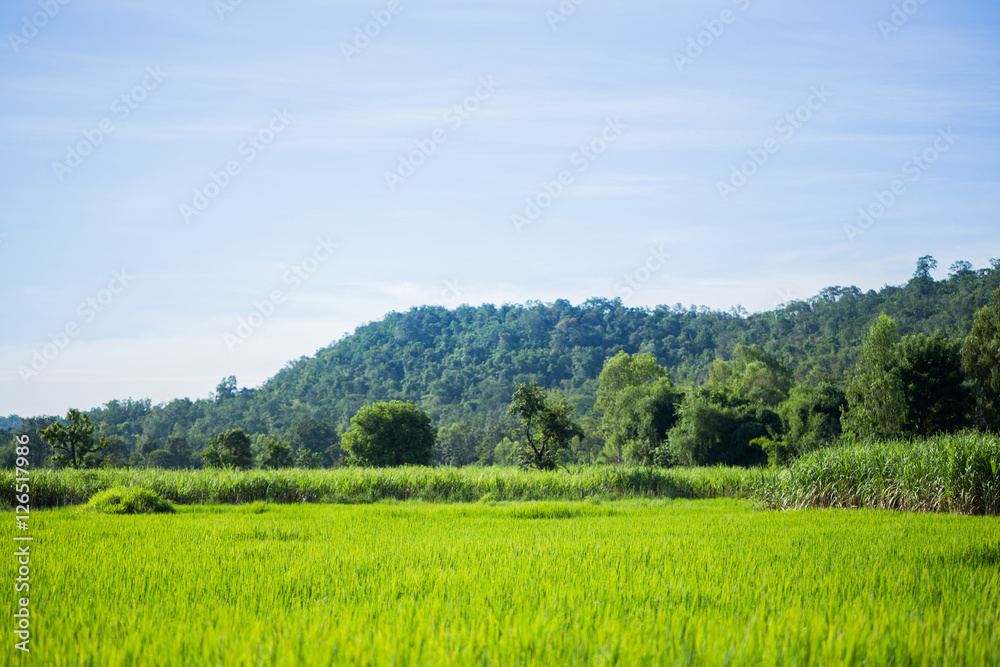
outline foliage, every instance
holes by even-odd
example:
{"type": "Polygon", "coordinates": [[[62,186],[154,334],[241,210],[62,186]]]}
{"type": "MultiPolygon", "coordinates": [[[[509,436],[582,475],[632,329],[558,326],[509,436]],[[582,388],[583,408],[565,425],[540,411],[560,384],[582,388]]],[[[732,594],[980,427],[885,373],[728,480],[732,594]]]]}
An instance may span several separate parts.
{"type": "Polygon", "coordinates": [[[438,433],[433,453],[433,459],[436,464],[460,467],[475,463],[481,458],[480,445],[481,433],[466,424],[452,424],[438,430],[438,433]]]}
{"type": "Polygon", "coordinates": [[[87,503],[86,510],[106,514],[130,514],[171,513],[175,512],[174,506],[154,492],[140,487],[115,487],[95,494],[87,503]]]}
{"type": "Polygon", "coordinates": [[[907,414],[906,396],[896,359],[896,349],[898,338],[896,325],[889,316],[881,314],[867,335],[853,378],[847,388],[848,409],[844,421],[845,430],[857,439],[890,439],[901,434],[907,414]]]}
{"type": "Polygon", "coordinates": [[[67,465],[73,468],[92,467],[98,462],[96,454],[108,446],[106,441],[95,442],[94,435],[94,427],[87,414],[82,414],[79,410],[69,409],[66,418],[66,424],[57,421],[50,424],[40,434],[52,447],[65,453],[52,455],[52,460],[59,464],[67,465]]]}
{"type": "MultiPolygon", "coordinates": [[[[259,500],[274,503],[358,503],[385,500],[414,500],[441,502],[475,502],[488,495],[495,500],[576,500],[588,498],[708,498],[746,495],[756,483],[758,472],[724,467],[703,468],[662,468],[627,466],[587,466],[555,471],[524,470],[511,467],[428,468],[411,466],[395,468],[341,468],[329,470],[288,469],[239,471],[230,469],[175,470],[153,469],[42,470],[32,479],[32,506],[55,507],[84,503],[95,494],[108,488],[137,486],[151,490],[178,504],[211,503],[242,504],[259,500]]],[[[8,503],[15,499],[15,470],[0,471],[0,486],[8,503]]]]}
{"type": "Polygon", "coordinates": [[[780,417],[774,412],[764,407],[750,408],[739,408],[717,405],[706,393],[691,392],[679,408],[680,419],[669,433],[670,451],[676,462],[682,465],[704,466],[709,465],[753,466],[763,464],[767,458],[757,439],[770,436],[780,428],[780,417]]]}
{"type": "Polygon", "coordinates": [[[535,468],[541,470],[553,470],[559,465],[562,451],[569,447],[573,439],[584,439],[583,430],[570,419],[574,409],[563,395],[558,395],[551,398],[533,381],[530,385],[519,384],[514,391],[508,411],[509,415],[520,419],[520,426],[516,431],[519,440],[515,455],[517,465],[522,468],[535,468]]]}
{"type": "Polygon", "coordinates": [[[343,435],[343,443],[353,460],[361,465],[380,467],[407,465],[425,465],[430,462],[436,437],[436,431],[429,416],[413,404],[400,401],[388,401],[361,408],[351,420],[352,429],[343,435]]]}
{"type": "Polygon", "coordinates": [[[292,467],[295,462],[290,446],[284,443],[279,439],[273,436],[268,436],[263,442],[263,451],[260,458],[260,467],[263,469],[279,469],[292,467]]]}
{"type": "Polygon", "coordinates": [[[242,429],[232,429],[215,436],[210,439],[208,447],[203,454],[206,466],[216,468],[225,468],[248,469],[253,467],[254,461],[250,439],[242,429]]]}
{"type": "Polygon", "coordinates": [[[919,437],[959,431],[971,425],[969,419],[973,408],[972,395],[966,384],[961,353],[962,345],[951,343],[938,332],[933,338],[922,334],[904,337],[897,348],[897,365],[906,403],[906,415],[901,431],[908,437],[919,437]]]}
{"type": "Polygon", "coordinates": [[[606,361],[600,374],[595,409],[602,413],[601,430],[606,439],[606,449],[617,463],[651,464],[666,457],[659,453],[669,430],[676,421],[676,405],[683,396],[674,390],[665,368],[658,364],[651,354],[646,353],[631,355],[621,351],[606,361]]]}
{"type": "Polygon", "coordinates": [[[1000,288],[993,295],[993,305],[981,308],[976,314],[973,326],[965,342],[963,353],[964,365],[975,389],[977,404],[977,414],[980,425],[995,432],[1000,432],[1000,288]]]}
{"type": "Polygon", "coordinates": [[[775,460],[783,461],[830,444],[836,441],[842,433],[841,416],[847,408],[847,400],[844,391],[827,381],[822,381],[815,385],[804,382],[793,387],[787,400],[782,403],[778,410],[783,420],[785,433],[783,443],[787,451],[775,454],[775,460]]]}
{"type": "Polygon", "coordinates": [[[974,432],[966,432],[958,435],[942,435],[915,441],[880,441],[846,442],[842,446],[815,451],[795,461],[790,468],[772,478],[761,477],[753,495],[774,508],[827,507],[856,508],[873,508],[1000,515],[1000,437],[974,432]]]}
{"type": "MultiPolygon", "coordinates": [[[[167,439],[183,436],[188,454],[171,460],[158,453],[153,463],[182,467],[201,465],[201,455],[213,435],[239,427],[252,437],[274,434],[298,451],[296,424],[303,419],[320,421],[329,430],[326,449],[305,448],[321,453],[327,466],[347,458],[335,437],[348,429],[350,417],[362,406],[389,400],[408,400],[426,412],[438,428],[460,423],[478,433],[480,462],[493,462],[493,449],[509,430],[504,413],[516,384],[534,381],[541,387],[562,392],[576,409],[574,416],[588,434],[565,452],[564,461],[594,462],[605,445],[595,423],[601,418],[594,408],[603,363],[621,351],[631,355],[647,353],[668,371],[676,390],[704,385],[714,373],[732,393],[712,400],[749,414],[760,401],[773,411],[782,391],[780,374],[758,366],[748,374],[736,346],[758,347],[790,370],[795,384],[827,382],[843,389],[853,374],[866,333],[882,312],[893,319],[901,336],[940,333],[947,340],[966,340],[979,309],[996,302],[994,294],[1000,286],[1000,261],[977,271],[957,262],[948,278],[936,281],[931,275],[937,264],[931,257],[922,257],[913,278],[904,284],[873,290],[836,286],[764,313],[722,312],[692,305],[663,305],[652,308],[628,308],[620,300],[594,299],[575,305],[561,299],[547,304],[462,306],[453,310],[428,306],[393,314],[368,324],[311,356],[293,360],[259,388],[238,390],[235,377],[225,378],[212,396],[196,400],[181,398],[156,406],[148,400],[114,400],[88,413],[93,424],[103,427],[116,457],[142,467],[154,450],[172,451],[167,439]],[[723,376],[716,372],[716,359],[730,365],[723,376]]],[[[32,466],[49,465],[51,447],[37,436],[53,417],[4,418],[3,427],[29,435],[32,466]]],[[[976,358],[976,393],[990,387],[990,370],[998,367],[987,327],[984,345],[966,352],[976,358]]],[[[983,394],[976,399],[979,425],[997,414],[983,394]]]]}

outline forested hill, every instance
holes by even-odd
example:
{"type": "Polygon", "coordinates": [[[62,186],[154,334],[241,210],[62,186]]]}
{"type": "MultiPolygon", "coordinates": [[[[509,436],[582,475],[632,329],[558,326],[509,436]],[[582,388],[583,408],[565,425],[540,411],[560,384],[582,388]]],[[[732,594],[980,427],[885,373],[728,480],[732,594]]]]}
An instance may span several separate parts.
{"type": "Polygon", "coordinates": [[[178,399],[161,406],[150,406],[149,401],[113,401],[90,413],[92,420],[118,441],[121,453],[160,450],[173,438],[183,438],[197,452],[212,434],[240,426],[249,434],[288,435],[297,422],[320,423],[326,432],[343,431],[354,412],[365,403],[395,398],[414,401],[442,426],[455,423],[481,428],[499,424],[516,382],[534,380],[546,387],[561,389],[577,406],[577,417],[583,417],[592,407],[602,363],[619,351],[650,352],[669,369],[675,384],[702,381],[715,358],[729,358],[736,344],[759,344],[789,367],[798,380],[846,381],[864,335],[881,312],[895,319],[900,335],[940,332],[955,340],[969,333],[976,310],[991,302],[991,294],[1000,287],[1000,261],[994,260],[992,268],[974,271],[969,263],[957,262],[946,280],[931,279],[932,258],[918,260],[917,272],[905,285],[864,292],[855,287],[830,287],[807,301],[796,301],[774,311],[751,315],[675,305],[651,309],[627,308],[618,300],[592,299],[575,306],[561,299],[552,304],[462,306],[454,310],[422,306],[366,325],[312,357],[291,362],[260,388],[239,390],[233,377],[223,381],[210,399],[178,399]]]}
{"type": "Polygon", "coordinates": [[[904,285],[865,293],[855,287],[830,287],[808,300],[792,302],[777,310],[748,316],[679,305],[651,309],[627,308],[619,300],[591,299],[576,307],[563,299],[550,304],[464,306],[450,311],[440,307],[421,307],[360,327],[356,332],[316,355],[293,362],[265,384],[252,400],[269,414],[288,415],[294,405],[315,409],[317,417],[342,423],[366,402],[397,398],[414,401],[443,423],[459,421],[478,423],[495,418],[508,402],[515,382],[534,380],[545,386],[563,390],[584,411],[591,407],[602,362],[619,351],[650,352],[670,370],[675,382],[704,380],[715,357],[728,358],[736,344],[759,344],[793,370],[797,379],[825,377],[840,382],[847,377],[864,334],[882,311],[895,319],[901,335],[940,332],[953,339],[966,336],[977,310],[988,303],[1000,283],[1000,261],[991,268],[974,271],[967,263],[956,263],[949,278],[937,282],[929,277],[929,258],[922,259],[913,278],[904,285]]]}

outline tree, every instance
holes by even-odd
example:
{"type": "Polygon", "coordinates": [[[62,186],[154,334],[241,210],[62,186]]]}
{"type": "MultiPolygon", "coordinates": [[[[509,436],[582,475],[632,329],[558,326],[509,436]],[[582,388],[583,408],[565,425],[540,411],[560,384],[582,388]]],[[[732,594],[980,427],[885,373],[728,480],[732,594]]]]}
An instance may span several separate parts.
{"type": "Polygon", "coordinates": [[[437,433],[428,415],[411,403],[396,400],[363,407],[351,418],[352,428],[343,435],[342,442],[355,463],[366,466],[385,467],[405,465],[427,465],[430,461],[437,433]]]}
{"type": "Polygon", "coordinates": [[[790,456],[797,456],[830,444],[842,434],[841,416],[848,406],[845,393],[833,384],[824,381],[814,386],[804,383],[795,386],[791,391],[788,398],[779,408],[785,427],[785,435],[784,444],[788,447],[790,456]]]}
{"type": "Polygon", "coordinates": [[[274,436],[266,436],[263,442],[264,450],[261,456],[260,463],[262,469],[277,469],[294,467],[294,459],[291,448],[274,436]]]}
{"type": "Polygon", "coordinates": [[[570,416],[574,409],[562,394],[550,399],[542,388],[533,382],[529,385],[518,383],[512,397],[507,415],[519,418],[521,423],[520,428],[515,430],[519,445],[515,452],[516,463],[522,468],[536,468],[540,470],[553,470],[559,465],[561,452],[569,447],[573,439],[583,439],[585,435],[581,427],[571,421],[570,416]]]}
{"type": "Polygon", "coordinates": [[[237,382],[235,376],[230,376],[220,381],[216,388],[215,395],[216,402],[220,402],[234,398],[238,395],[237,382]]]}
{"type": "Polygon", "coordinates": [[[479,447],[483,435],[465,424],[456,423],[439,429],[434,450],[434,460],[440,464],[459,467],[474,463],[480,458],[479,447]]]}
{"type": "Polygon", "coordinates": [[[904,337],[897,347],[897,364],[906,399],[907,411],[902,430],[909,436],[927,436],[961,430],[969,425],[969,418],[973,408],[971,393],[966,385],[966,377],[963,367],[960,345],[951,343],[938,332],[932,338],[922,335],[904,337]]]}
{"type": "Polygon", "coordinates": [[[94,455],[108,446],[106,441],[95,442],[93,434],[95,429],[88,416],[75,409],[69,409],[66,418],[66,424],[59,422],[52,423],[41,432],[41,437],[47,441],[52,447],[63,452],[52,456],[54,462],[70,466],[76,469],[82,467],[92,467],[97,461],[94,455]]]}
{"type": "Polygon", "coordinates": [[[340,439],[335,429],[326,422],[306,416],[296,419],[288,431],[287,436],[293,455],[297,458],[301,458],[309,464],[300,467],[322,467],[328,454],[334,462],[342,453],[340,449],[340,439]],[[312,465],[318,456],[319,466],[312,465]],[[306,456],[313,453],[317,456],[306,456]]]}
{"type": "Polygon", "coordinates": [[[845,429],[850,435],[860,439],[891,439],[900,435],[907,412],[905,393],[896,362],[897,329],[893,320],[883,312],[872,326],[864,342],[859,360],[847,390],[848,410],[843,419],[845,429]]]}
{"type": "Polygon", "coordinates": [[[976,313],[971,331],[965,340],[962,355],[965,368],[973,384],[978,422],[981,427],[995,432],[1000,430],[1000,288],[993,293],[994,302],[993,306],[985,306],[976,313]]]}
{"type": "Polygon", "coordinates": [[[250,439],[242,429],[236,428],[211,437],[203,456],[206,466],[214,468],[227,468],[248,469],[253,466],[254,461],[250,439]]]}
{"type": "Polygon", "coordinates": [[[930,255],[926,255],[918,258],[915,272],[912,278],[924,281],[925,280],[931,280],[930,272],[936,269],[939,263],[930,255]]]}
{"type": "Polygon", "coordinates": [[[602,412],[601,432],[606,439],[606,448],[612,460],[651,464],[655,462],[658,450],[665,441],[667,433],[676,421],[675,405],[682,396],[673,389],[666,369],[649,353],[630,355],[622,351],[606,361],[600,374],[595,408],[602,412]]]}

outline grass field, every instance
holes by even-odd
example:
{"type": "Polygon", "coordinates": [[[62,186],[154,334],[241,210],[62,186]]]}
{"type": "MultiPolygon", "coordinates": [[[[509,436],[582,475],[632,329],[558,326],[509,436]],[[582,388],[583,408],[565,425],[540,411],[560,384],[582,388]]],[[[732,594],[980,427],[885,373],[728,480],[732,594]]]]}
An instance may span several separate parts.
{"type": "MultiPolygon", "coordinates": [[[[993,517],[821,509],[775,512],[755,510],[745,501],[718,499],[446,504],[410,503],[181,506],[177,514],[124,516],[89,514],[75,506],[32,513],[31,607],[35,613],[30,661],[5,649],[8,663],[54,666],[201,665],[730,664],[999,665],[996,601],[1000,598],[1000,521],[993,517]]],[[[0,530],[11,545],[12,516],[0,530]]]]}

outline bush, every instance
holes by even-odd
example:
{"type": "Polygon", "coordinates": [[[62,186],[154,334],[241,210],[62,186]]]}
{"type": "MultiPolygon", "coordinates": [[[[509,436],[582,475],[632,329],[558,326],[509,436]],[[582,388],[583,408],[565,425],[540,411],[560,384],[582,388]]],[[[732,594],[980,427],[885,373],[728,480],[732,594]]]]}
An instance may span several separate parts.
{"type": "Polygon", "coordinates": [[[116,487],[98,493],[91,497],[86,506],[86,510],[107,514],[135,514],[158,513],[171,513],[175,512],[174,506],[155,492],[139,487],[116,487]]]}

